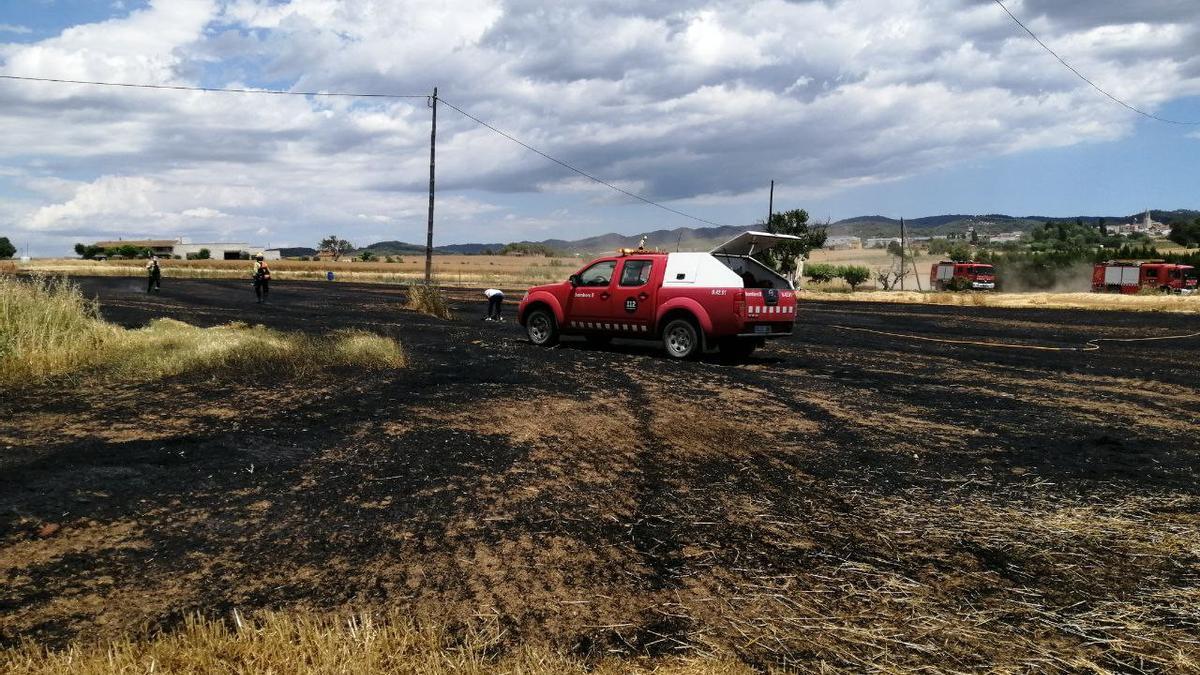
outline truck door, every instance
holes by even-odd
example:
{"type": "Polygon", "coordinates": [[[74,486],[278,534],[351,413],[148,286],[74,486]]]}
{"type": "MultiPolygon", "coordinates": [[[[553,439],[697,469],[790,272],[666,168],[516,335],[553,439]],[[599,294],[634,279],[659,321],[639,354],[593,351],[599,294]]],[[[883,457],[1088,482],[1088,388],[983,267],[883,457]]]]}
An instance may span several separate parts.
{"type": "MultiPolygon", "coordinates": [[[[656,302],[656,285],[652,283],[655,262],[653,259],[627,258],[621,261],[616,289],[610,317],[615,331],[627,334],[649,334],[654,317],[656,302]]],[[[665,264],[664,258],[659,264],[665,264]]]]}
{"type": "Polygon", "coordinates": [[[610,321],[614,302],[613,295],[614,280],[617,259],[599,260],[579,273],[579,282],[572,290],[567,318],[568,328],[575,330],[597,330],[606,321],[610,321]]]}

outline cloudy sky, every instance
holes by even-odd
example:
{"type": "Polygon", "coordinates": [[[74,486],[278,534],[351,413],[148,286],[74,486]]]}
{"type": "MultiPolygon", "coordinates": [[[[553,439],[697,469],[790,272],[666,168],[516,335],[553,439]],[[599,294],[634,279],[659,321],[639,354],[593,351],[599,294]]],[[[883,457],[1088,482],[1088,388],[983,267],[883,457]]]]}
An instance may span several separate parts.
{"type": "MultiPolygon", "coordinates": [[[[1017,215],[1129,214],[1144,208],[1200,208],[1200,128],[1143,119],[1091,89],[1030,40],[992,0],[636,1],[463,0],[440,2],[360,0],[3,0],[0,4],[0,74],[149,84],[420,94],[437,87],[445,100],[570,164],[679,210],[722,224],[749,224],[765,215],[769,180],[776,180],[776,207],[804,207],[819,219],[878,213],[893,216],[1002,212],[1017,215]]],[[[421,243],[424,239],[430,114],[425,99],[361,99],[138,90],[0,80],[0,232],[39,256],[65,253],[75,241],[122,236],[184,236],[194,241],[233,240],[272,245],[314,245],[322,234],[337,233],[359,244],[391,238],[421,243]]],[[[700,225],[584,180],[443,106],[439,108],[437,243],[494,242],[700,225]]],[[[1200,3],[1192,0],[1008,0],[1006,4],[1066,60],[1114,95],[1162,117],[1200,122],[1200,3]]]]}

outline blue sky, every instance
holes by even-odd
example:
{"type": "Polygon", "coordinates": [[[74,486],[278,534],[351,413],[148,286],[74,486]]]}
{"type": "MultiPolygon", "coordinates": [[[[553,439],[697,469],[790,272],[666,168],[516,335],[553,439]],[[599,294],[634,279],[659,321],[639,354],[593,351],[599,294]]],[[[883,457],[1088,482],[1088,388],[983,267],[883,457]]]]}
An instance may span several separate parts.
{"type": "MultiPolygon", "coordinates": [[[[768,182],[776,179],[776,208],[806,208],[818,219],[874,214],[914,217],[944,213],[1007,213],[1015,215],[1127,215],[1145,208],[1196,208],[1200,129],[1153,122],[1117,106],[1069,73],[1018,29],[991,0],[919,0],[549,3],[524,0],[463,0],[453,3],[298,0],[168,0],[111,2],[30,0],[0,3],[0,74],[158,84],[415,93],[439,86],[443,98],[583,170],[708,221],[746,226],[765,216],[768,182]]],[[[122,236],[176,236],[309,246],[333,231],[360,244],[383,239],[424,241],[429,112],[423,100],[360,101],[124,90],[0,81],[0,233],[42,255],[64,254],[75,241],[122,236]]],[[[439,117],[437,243],[498,242],[701,225],[594,185],[442,107],[439,117]]],[[[1184,0],[1009,0],[1008,7],[1081,71],[1118,96],[1161,116],[1200,121],[1200,5],[1184,0]]]]}

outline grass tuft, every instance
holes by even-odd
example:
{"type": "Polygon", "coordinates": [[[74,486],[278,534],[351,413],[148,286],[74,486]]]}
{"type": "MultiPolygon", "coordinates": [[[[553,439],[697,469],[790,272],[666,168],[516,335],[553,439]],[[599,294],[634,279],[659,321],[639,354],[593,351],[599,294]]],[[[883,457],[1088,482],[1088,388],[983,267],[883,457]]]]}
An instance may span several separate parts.
{"type": "Polygon", "coordinates": [[[407,297],[406,308],[421,313],[443,319],[450,319],[452,315],[448,301],[445,295],[435,284],[415,283],[407,286],[407,297]]]}
{"type": "Polygon", "coordinates": [[[84,298],[78,286],[64,279],[36,277],[26,282],[13,277],[0,277],[0,381],[10,382],[92,372],[133,380],[154,379],[196,371],[303,375],[328,365],[353,366],[369,369],[401,368],[406,365],[405,353],[393,339],[359,331],[338,331],[326,336],[310,336],[236,322],[205,329],[171,319],[156,319],[143,329],[125,329],[101,320],[96,302],[84,298]]]}

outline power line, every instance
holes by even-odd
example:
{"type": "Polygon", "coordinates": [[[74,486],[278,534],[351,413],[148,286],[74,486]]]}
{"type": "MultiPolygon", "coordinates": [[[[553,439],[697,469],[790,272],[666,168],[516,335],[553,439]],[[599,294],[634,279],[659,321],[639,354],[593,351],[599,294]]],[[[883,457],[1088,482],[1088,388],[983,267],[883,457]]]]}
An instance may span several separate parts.
{"type": "Polygon", "coordinates": [[[1060,56],[1044,42],[1013,14],[1004,4],[1001,0],[992,0],[998,5],[1009,15],[1011,19],[1027,33],[1035,41],[1044,49],[1075,75],[1096,90],[1114,102],[1133,112],[1154,120],[1170,124],[1191,126],[1200,125],[1200,121],[1182,121],[1165,118],[1138,108],[1118,98],[1096,84],[1092,80],[1085,76],[1060,56]]]}
{"type": "Polygon", "coordinates": [[[474,116],[442,98],[438,98],[440,102],[484,127],[533,152],[592,181],[652,206],[699,222],[718,227],[724,227],[725,225],[683,212],[619,187],[554,157],[524,142],[486,122],[474,116]]]}
{"type": "Polygon", "coordinates": [[[403,99],[429,98],[428,94],[349,93],[345,92],[315,92],[280,90],[233,88],[203,87],[174,85],[108,82],[4,75],[0,75],[0,79],[23,81],[86,85],[110,87],[163,90],[249,94],[305,96],[372,98],[403,99]]]}

